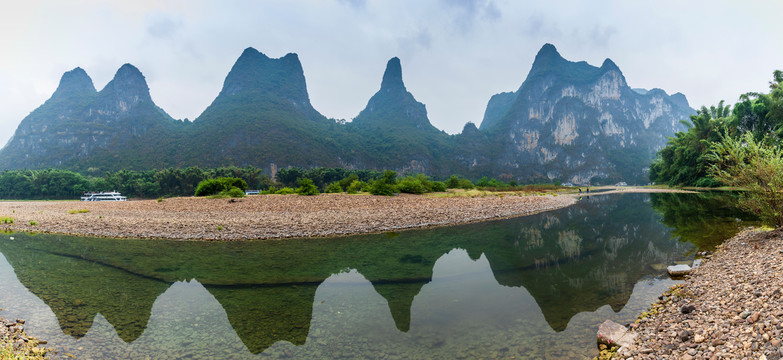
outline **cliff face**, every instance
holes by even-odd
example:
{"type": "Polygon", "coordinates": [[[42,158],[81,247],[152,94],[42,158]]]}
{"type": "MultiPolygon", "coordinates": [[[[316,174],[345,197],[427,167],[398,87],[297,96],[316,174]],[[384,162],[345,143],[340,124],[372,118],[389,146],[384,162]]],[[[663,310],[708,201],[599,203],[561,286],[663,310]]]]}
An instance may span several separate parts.
{"type": "Polygon", "coordinates": [[[471,177],[492,176],[508,181],[535,182],[611,183],[616,182],[647,183],[645,169],[669,136],[682,129],[679,121],[694,113],[683,94],[668,95],[662,90],[630,89],[620,69],[608,58],[600,67],[563,59],[553,45],[547,44],[540,50],[527,77],[517,91],[498,94],[491,98],[479,128],[469,122],[459,135],[448,135],[430,124],[425,105],[417,101],[404,85],[400,60],[393,57],[386,65],[380,88],[354,120],[344,124],[323,117],[310,103],[303,70],[296,53],[274,60],[252,48],[245,49],[228,74],[221,91],[209,107],[193,123],[174,120],[153,103],[143,74],[131,64],[123,65],[104,89],[97,93],[90,78],[80,67],[65,73],[53,96],[23,120],[10,141],[0,152],[0,169],[61,167],[78,170],[93,168],[103,171],[127,168],[138,170],[171,166],[254,166],[266,169],[289,166],[391,169],[440,176],[459,174],[471,177]]]}
{"type": "Polygon", "coordinates": [[[544,181],[557,180],[582,184],[599,181],[605,182],[624,181],[631,183],[646,183],[645,170],[658,150],[665,144],[667,137],[682,129],[679,121],[694,113],[682,94],[669,95],[658,89],[642,94],[631,89],[617,66],[609,58],[598,68],[583,62],[571,62],[563,59],[552,45],[547,44],[540,51],[526,80],[516,92],[495,95],[490,100],[481,129],[499,144],[497,156],[492,159],[494,171],[506,171],[525,181],[544,181]]]}

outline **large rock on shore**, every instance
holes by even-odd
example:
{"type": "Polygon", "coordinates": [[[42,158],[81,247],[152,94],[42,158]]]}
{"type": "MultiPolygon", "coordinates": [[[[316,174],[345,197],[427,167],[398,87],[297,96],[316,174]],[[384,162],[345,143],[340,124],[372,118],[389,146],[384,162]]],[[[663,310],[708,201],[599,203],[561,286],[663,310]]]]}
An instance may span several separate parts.
{"type": "Polygon", "coordinates": [[[627,347],[632,345],[636,338],[636,334],[633,332],[629,332],[627,328],[610,320],[607,320],[600,325],[597,334],[597,340],[599,344],[604,344],[610,347],[627,347]]]}

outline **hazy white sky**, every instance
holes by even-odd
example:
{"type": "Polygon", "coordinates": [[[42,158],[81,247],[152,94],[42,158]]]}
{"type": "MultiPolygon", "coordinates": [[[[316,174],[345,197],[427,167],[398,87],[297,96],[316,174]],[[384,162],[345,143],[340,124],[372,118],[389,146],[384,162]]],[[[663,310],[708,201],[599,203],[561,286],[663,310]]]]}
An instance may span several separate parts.
{"type": "Polygon", "coordinates": [[[154,101],[173,117],[195,119],[217,95],[228,72],[245,47],[253,47],[274,59],[290,52],[298,53],[303,65],[312,105],[326,117],[352,119],[379,88],[386,61],[395,55],[401,59],[406,86],[420,102],[426,104],[431,123],[449,133],[459,133],[466,122],[479,123],[491,94],[518,89],[529,70],[535,55],[544,43],[553,43],[566,59],[600,65],[608,56],[621,68],[630,86],[685,93],[693,107],[715,104],[722,99],[733,102],[746,91],[766,91],[774,69],[783,69],[783,33],[778,15],[783,14],[783,1],[624,1],[412,0],[231,1],[227,0],[108,1],[98,0],[2,0],[0,10],[0,145],[5,143],[25,116],[51,96],[64,72],[79,66],[85,69],[100,91],[123,63],[133,63],[145,74],[154,101]]]}

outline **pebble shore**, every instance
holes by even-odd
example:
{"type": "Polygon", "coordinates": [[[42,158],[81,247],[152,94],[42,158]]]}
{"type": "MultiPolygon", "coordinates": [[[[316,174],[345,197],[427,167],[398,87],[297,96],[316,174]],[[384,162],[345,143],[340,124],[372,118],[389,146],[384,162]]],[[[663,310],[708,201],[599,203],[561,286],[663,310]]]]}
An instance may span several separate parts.
{"type": "Polygon", "coordinates": [[[25,321],[18,319],[14,321],[0,318],[0,358],[4,359],[8,358],[21,359],[43,359],[49,350],[39,346],[47,343],[46,341],[38,340],[28,336],[24,333],[24,327],[25,321]]]}
{"type": "Polygon", "coordinates": [[[492,195],[472,197],[433,197],[406,194],[390,197],[364,195],[323,194],[315,196],[283,195],[259,195],[240,199],[172,198],[161,201],[149,200],[118,202],[42,201],[0,201],[0,217],[13,217],[12,224],[0,224],[0,228],[12,231],[46,232],[87,236],[123,238],[154,238],[188,240],[224,240],[275,239],[297,237],[319,237],[394,231],[408,229],[451,225],[532,214],[568,206],[576,202],[575,196],[542,196],[492,195]]]}
{"type": "Polygon", "coordinates": [[[622,349],[612,358],[629,359],[758,359],[777,360],[783,357],[783,240],[783,228],[772,231],[747,230],[722,244],[713,255],[709,255],[701,266],[695,269],[685,282],[676,286],[661,296],[658,302],[635,323],[629,326],[637,333],[636,342],[627,349],[622,349]]]}

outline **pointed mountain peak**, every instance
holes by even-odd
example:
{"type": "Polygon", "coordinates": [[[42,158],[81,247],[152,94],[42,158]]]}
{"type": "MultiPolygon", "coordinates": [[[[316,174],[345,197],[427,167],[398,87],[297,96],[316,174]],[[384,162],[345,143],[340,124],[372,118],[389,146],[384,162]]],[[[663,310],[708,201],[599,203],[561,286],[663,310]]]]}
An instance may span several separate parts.
{"type": "Polygon", "coordinates": [[[126,78],[131,79],[140,80],[144,81],[144,77],[140,70],[132,64],[126,63],[119,68],[115,75],[114,79],[122,78],[126,78]]]}
{"type": "Polygon", "coordinates": [[[252,47],[249,47],[245,49],[235,63],[240,63],[248,61],[268,60],[270,58],[252,47]]]}
{"type": "Polygon", "coordinates": [[[476,125],[472,122],[467,122],[464,126],[462,131],[461,134],[468,136],[473,136],[477,134],[479,134],[479,130],[476,125]]]}
{"type": "Polygon", "coordinates": [[[615,70],[619,71],[620,70],[619,67],[611,60],[612,59],[606,58],[603,63],[601,67],[604,71],[615,70]]]}
{"type": "Polygon", "coordinates": [[[387,62],[386,69],[384,73],[382,82],[381,86],[381,90],[387,90],[396,88],[400,88],[406,90],[402,78],[402,73],[400,61],[398,57],[394,57],[387,62]]]}
{"type": "Polygon", "coordinates": [[[53,97],[78,95],[85,94],[92,94],[96,92],[96,90],[91,79],[85,71],[82,68],[78,67],[70,71],[65,72],[61,78],[59,85],[53,96],[53,97]]]}
{"type": "Polygon", "coordinates": [[[149,89],[144,76],[138,68],[130,64],[126,63],[119,68],[114,77],[101,92],[105,96],[111,96],[126,100],[130,100],[131,104],[142,100],[151,102],[151,98],[149,93],[149,89]]]}
{"type": "Polygon", "coordinates": [[[557,61],[564,60],[564,58],[560,55],[555,46],[547,42],[539,51],[536,56],[534,62],[534,68],[537,63],[551,63],[557,61]]]}

